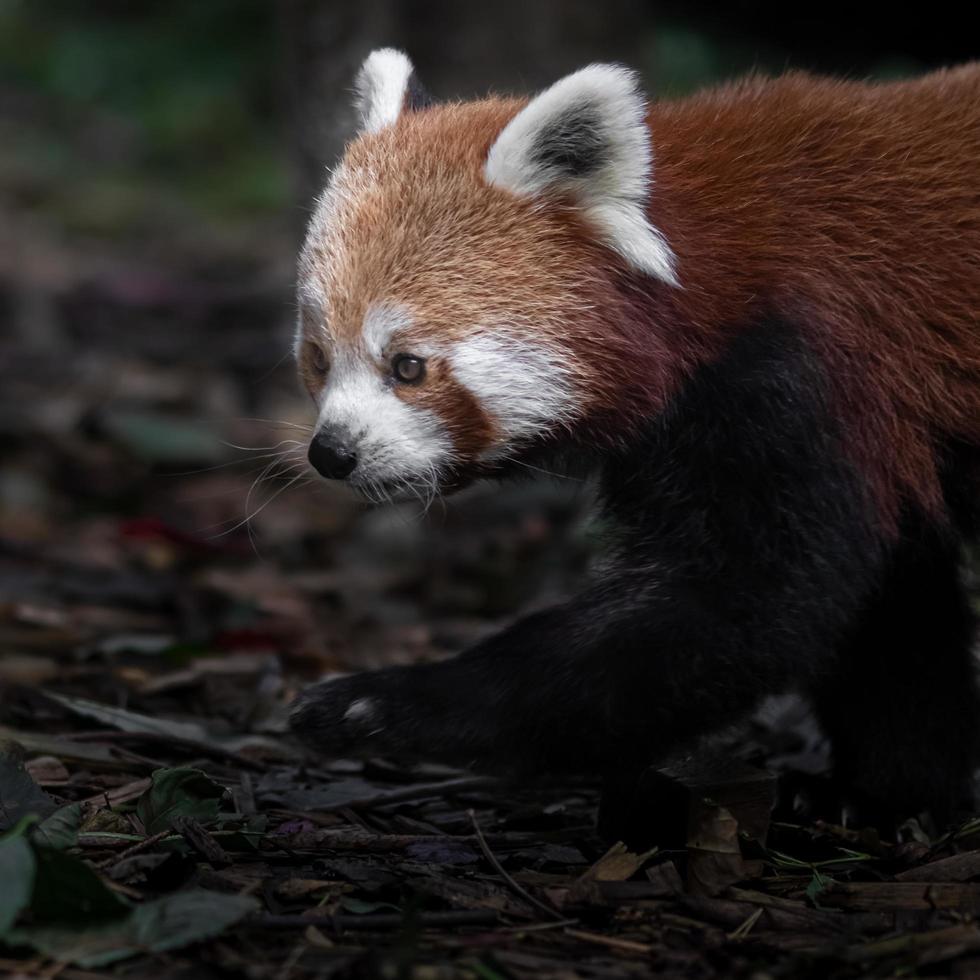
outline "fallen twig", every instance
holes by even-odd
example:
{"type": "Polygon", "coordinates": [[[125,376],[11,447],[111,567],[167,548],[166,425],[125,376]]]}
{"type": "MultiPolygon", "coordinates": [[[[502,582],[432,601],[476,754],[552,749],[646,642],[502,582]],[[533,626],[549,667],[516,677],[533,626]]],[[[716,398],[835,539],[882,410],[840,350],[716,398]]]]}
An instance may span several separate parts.
{"type": "Polygon", "coordinates": [[[111,808],[116,805],[128,802],[141,796],[151,785],[151,779],[143,778],[113,789],[95,794],[80,801],[85,806],[105,806],[111,808]]]}
{"type": "Polygon", "coordinates": [[[349,930],[373,930],[386,931],[400,928],[411,922],[425,928],[444,928],[479,925],[495,925],[498,920],[498,912],[483,909],[439,912],[427,912],[405,915],[399,913],[359,914],[259,914],[248,921],[258,928],[281,929],[304,928],[310,925],[331,926],[338,931],[349,930]]]}
{"type": "Polygon", "coordinates": [[[167,837],[173,835],[173,831],[168,828],[144,839],[121,852],[104,860],[95,866],[100,870],[109,868],[130,857],[151,848],[167,837]]]}
{"type": "Polygon", "coordinates": [[[477,841],[486,859],[514,892],[534,907],[551,918],[558,919],[564,918],[557,910],[536,898],[520,885],[503,867],[490,848],[477,821],[474,811],[470,808],[467,812],[473,826],[477,841]]]}
{"type": "Polygon", "coordinates": [[[895,875],[896,882],[963,882],[980,875],[980,852],[972,851],[940,859],[903,871],[895,875]]]}
{"type": "Polygon", "coordinates": [[[215,868],[223,868],[231,864],[231,858],[205,828],[197,820],[187,816],[182,816],[174,819],[174,829],[203,857],[215,868]]]}
{"type": "Polygon", "coordinates": [[[358,810],[423,799],[429,797],[439,797],[461,792],[487,788],[495,785],[499,782],[492,777],[478,776],[467,776],[439,782],[418,784],[393,790],[383,790],[373,794],[344,802],[315,808],[315,812],[324,813],[338,812],[347,809],[358,810]]]}
{"type": "Polygon", "coordinates": [[[903,881],[899,882],[859,882],[851,883],[835,882],[820,897],[821,904],[828,907],[846,909],[862,909],[872,911],[918,910],[952,910],[971,913],[980,912],[980,885],[953,883],[924,883],[903,881]]]}
{"type": "Polygon", "coordinates": [[[564,931],[568,936],[599,945],[629,953],[649,954],[654,950],[653,945],[642,943],[613,936],[608,936],[576,929],[569,928],[564,931]]]}
{"type": "Polygon", "coordinates": [[[907,933],[860,946],[850,947],[843,952],[847,960],[858,963],[911,953],[923,962],[937,962],[980,949],[980,931],[974,923],[966,923],[921,933],[907,933]]]}
{"type": "MultiPolygon", "coordinates": [[[[341,826],[281,835],[270,835],[262,842],[278,849],[288,848],[297,852],[308,851],[314,854],[327,850],[358,852],[398,852],[416,844],[478,843],[479,838],[473,835],[429,834],[391,834],[379,833],[360,827],[353,828],[341,826]]],[[[498,846],[509,848],[533,847],[541,842],[540,836],[522,833],[490,834],[489,841],[498,846]]]]}

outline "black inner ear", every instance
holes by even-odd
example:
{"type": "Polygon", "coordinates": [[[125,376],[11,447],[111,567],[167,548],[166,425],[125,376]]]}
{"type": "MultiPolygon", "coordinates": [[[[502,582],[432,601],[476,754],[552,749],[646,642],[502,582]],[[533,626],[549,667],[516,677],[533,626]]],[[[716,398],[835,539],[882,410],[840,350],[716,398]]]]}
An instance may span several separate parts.
{"type": "Polygon", "coordinates": [[[564,176],[577,177],[587,176],[600,168],[605,161],[607,150],[607,143],[603,136],[598,111],[594,105],[584,104],[571,108],[542,127],[532,151],[532,158],[538,165],[551,169],[564,176]]]}
{"type": "Polygon", "coordinates": [[[433,105],[435,100],[421,84],[413,70],[409,76],[404,102],[404,111],[418,111],[426,109],[433,105]]]}

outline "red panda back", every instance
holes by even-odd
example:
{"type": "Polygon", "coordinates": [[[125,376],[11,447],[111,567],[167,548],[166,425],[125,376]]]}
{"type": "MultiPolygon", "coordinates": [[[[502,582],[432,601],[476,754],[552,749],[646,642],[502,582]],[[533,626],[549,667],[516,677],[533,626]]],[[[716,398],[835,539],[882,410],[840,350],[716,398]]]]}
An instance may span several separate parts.
{"type": "Polygon", "coordinates": [[[806,326],[835,379],[839,403],[848,418],[855,456],[870,475],[887,518],[894,518],[901,499],[910,493],[932,507],[939,503],[934,440],[946,436],[980,446],[980,65],[971,65],[908,82],[872,85],[816,79],[794,73],[777,80],[750,79],[676,103],[657,104],[649,114],[656,163],[650,213],[675,251],[682,289],[667,296],[655,319],[673,321],[675,342],[684,343],[685,329],[697,336],[743,321],[755,310],[776,309],[806,326]]]}

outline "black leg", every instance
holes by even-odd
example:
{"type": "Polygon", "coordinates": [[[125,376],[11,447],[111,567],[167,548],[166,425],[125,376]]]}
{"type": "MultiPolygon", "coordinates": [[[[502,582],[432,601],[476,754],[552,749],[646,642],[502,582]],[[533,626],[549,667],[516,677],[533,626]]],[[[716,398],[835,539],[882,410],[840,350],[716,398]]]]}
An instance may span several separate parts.
{"type": "Polygon", "coordinates": [[[329,681],[304,691],[294,706],[291,721],[293,729],[315,749],[334,755],[374,755],[433,760],[500,773],[533,770],[545,776],[549,771],[597,765],[604,731],[602,696],[594,696],[603,684],[601,665],[590,650],[556,642],[569,615],[563,608],[521,619],[515,626],[455,658],[440,663],[388,668],[329,681]]]}
{"type": "Polygon", "coordinates": [[[958,550],[936,532],[924,530],[908,537],[892,561],[882,583],[841,656],[839,673],[815,691],[814,702],[834,749],[836,775],[861,818],[871,821],[912,815],[928,807],[937,822],[945,822],[968,798],[969,779],[977,754],[980,711],[971,646],[974,638],[974,620],[961,581],[958,550]]]}
{"type": "Polygon", "coordinates": [[[716,614],[698,594],[662,582],[652,589],[646,572],[621,573],[563,606],[530,616],[453,660],[355,675],[315,686],[299,697],[292,718],[293,729],[314,747],[333,755],[368,754],[434,759],[493,772],[544,775],[561,771],[621,772],[633,774],[704,732],[735,721],[769,693],[787,688],[798,674],[797,650],[777,651],[728,617],[716,614]]]}

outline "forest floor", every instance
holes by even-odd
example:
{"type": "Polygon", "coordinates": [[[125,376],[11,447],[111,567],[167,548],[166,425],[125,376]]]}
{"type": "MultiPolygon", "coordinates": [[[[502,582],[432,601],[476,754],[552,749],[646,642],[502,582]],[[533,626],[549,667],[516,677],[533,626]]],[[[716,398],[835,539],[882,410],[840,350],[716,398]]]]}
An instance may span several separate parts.
{"type": "Polygon", "coordinates": [[[589,489],[564,481],[479,489],[422,514],[409,504],[371,510],[306,478],[300,462],[309,414],[281,357],[288,348],[288,272],[270,279],[218,269],[208,280],[163,276],[148,257],[64,263],[57,249],[21,254],[16,288],[3,291],[0,407],[0,975],[78,979],[99,977],[475,977],[747,977],[974,976],[980,974],[980,821],[940,834],[910,822],[893,845],[870,831],[808,821],[803,805],[827,767],[824,746],[798,704],[782,701],[706,750],[736,781],[745,764],[779,774],[779,807],[762,841],[735,805],[668,792],[650,802],[650,822],[683,828],[641,851],[600,839],[595,829],[598,788],[593,782],[548,782],[517,787],[437,767],[318,758],[303,751],[286,732],[287,703],[304,684],[332,673],[448,656],[525,608],[571,592],[586,572],[602,529],[584,519],[589,489]]]}

